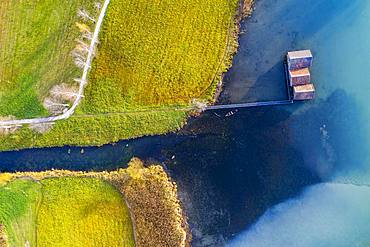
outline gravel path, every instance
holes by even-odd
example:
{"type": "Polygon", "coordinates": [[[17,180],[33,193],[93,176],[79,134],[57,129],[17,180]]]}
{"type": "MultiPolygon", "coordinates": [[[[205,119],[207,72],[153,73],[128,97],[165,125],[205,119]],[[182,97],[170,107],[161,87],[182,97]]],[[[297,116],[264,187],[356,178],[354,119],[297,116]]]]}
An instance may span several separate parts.
{"type": "Polygon", "coordinates": [[[90,45],[88,54],[80,82],[78,94],[73,104],[67,111],[60,115],[48,117],[40,118],[24,119],[14,120],[0,121],[0,128],[9,128],[26,124],[34,124],[51,123],[60,120],[67,119],[73,115],[82,98],[83,98],[84,89],[87,83],[87,78],[91,65],[93,59],[93,55],[96,44],[98,40],[99,33],[109,4],[111,0],[105,0],[104,4],[101,11],[97,22],[95,28],[92,39],[90,45]]]}

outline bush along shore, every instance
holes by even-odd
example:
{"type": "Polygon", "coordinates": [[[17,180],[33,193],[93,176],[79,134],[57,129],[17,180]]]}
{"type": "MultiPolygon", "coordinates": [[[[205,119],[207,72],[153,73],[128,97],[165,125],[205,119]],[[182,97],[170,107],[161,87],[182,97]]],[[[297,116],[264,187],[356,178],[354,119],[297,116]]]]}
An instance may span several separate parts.
{"type": "Polygon", "coordinates": [[[238,46],[239,23],[243,15],[250,13],[252,4],[250,0],[241,1],[233,0],[185,0],[175,1],[171,0],[150,2],[144,1],[135,2],[131,0],[113,0],[109,6],[99,39],[100,43],[96,52],[96,57],[93,62],[85,95],[81,105],[77,109],[75,115],[68,119],[49,124],[17,126],[11,129],[0,129],[0,150],[13,150],[27,148],[71,145],[86,146],[96,146],[142,136],[162,134],[179,130],[186,122],[187,117],[191,114],[190,109],[196,106],[212,103],[216,100],[222,86],[222,74],[232,65],[232,57],[238,46]]]}
{"type": "Polygon", "coordinates": [[[169,178],[161,166],[157,165],[151,165],[147,167],[137,158],[133,158],[129,164],[128,168],[110,172],[76,172],[61,170],[56,170],[41,172],[4,173],[0,175],[0,247],[17,246],[71,246],[72,242],[74,246],[124,246],[155,247],[172,246],[177,247],[188,246],[191,238],[177,195],[176,185],[169,178]]]}

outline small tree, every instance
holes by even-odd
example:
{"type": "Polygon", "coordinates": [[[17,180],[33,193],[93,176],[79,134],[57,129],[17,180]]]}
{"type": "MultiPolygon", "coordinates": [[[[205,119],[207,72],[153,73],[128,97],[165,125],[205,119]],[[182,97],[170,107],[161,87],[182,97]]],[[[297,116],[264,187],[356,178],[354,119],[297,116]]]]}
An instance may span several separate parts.
{"type": "Polygon", "coordinates": [[[47,123],[31,124],[29,127],[29,128],[41,134],[45,133],[50,130],[51,130],[54,125],[54,123],[50,122],[51,123],[47,123]]]}
{"type": "Polygon", "coordinates": [[[95,23],[96,22],[94,18],[92,18],[88,12],[84,9],[79,9],[77,14],[78,14],[79,17],[84,21],[90,21],[95,23]]]}
{"type": "Polygon", "coordinates": [[[207,106],[207,101],[205,100],[197,99],[193,99],[192,102],[193,109],[197,112],[200,113],[206,110],[207,106]]]}
{"type": "Polygon", "coordinates": [[[48,97],[44,99],[43,106],[48,110],[50,114],[54,115],[58,115],[63,113],[69,108],[69,104],[63,103],[59,103],[61,102],[56,101],[56,99],[49,97],[48,97]]]}
{"type": "MultiPolygon", "coordinates": [[[[0,125],[0,135],[7,135],[13,133],[18,130],[18,129],[22,127],[21,125],[0,125]]],[[[17,119],[13,116],[7,116],[5,117],[0,117],[0,121],[5,121],[13,120],[17,119]]]]}
{"type": "Polygon", "coordinates": [[[54,99],[60,101],[69,101],[71,102],[75,100],[78,95],[78,90],[79,90],[78,86],[74,85],[71,85],[64,83],[60,84],[59,84],[52,87],[50,91],[50,96],[54,99]]]}
{"type": "Polygon", "coordinates": [[[73,51],[73,52],[77,52],[77,53],[86,55],[89,51],[89,46],[85,43],[82,41],[78,39],[77,40],[77,44],[74,50],[73,51]]]}
{"type": "Polygon", "coordinates": [[[0,247],[7,247],[9,246],[8,241],[7,235],[6,235],[5,231],[4,226],[0,224],[0,247]]]}
{"type": "Polygon", "coordinates": [[[76,26],[77,26],[80,32],[85,34],[86,33],[91,34],[91,32],[89,26],[83,23],[80,23],[76,22],[76,26]]]}
{"type": "Polygon", "coordinates": [[[74,56],[74,62],[77,67],[81,69],[83,69],[85,67],[86,63],[84,59],[80,56],[76,56],[75,58],[74,56]]]}
{"type": "Polygon", "coordinates": [[[92,40],[92,34],[90,33],[84,33],[82,36],[83,39],[92,40]]]}
{"type": "Polygon", "coordinates": [[[94,6],[97,11],[100,11],[102,6],[103,5],[99,2],[95,2],[94,6]]]}

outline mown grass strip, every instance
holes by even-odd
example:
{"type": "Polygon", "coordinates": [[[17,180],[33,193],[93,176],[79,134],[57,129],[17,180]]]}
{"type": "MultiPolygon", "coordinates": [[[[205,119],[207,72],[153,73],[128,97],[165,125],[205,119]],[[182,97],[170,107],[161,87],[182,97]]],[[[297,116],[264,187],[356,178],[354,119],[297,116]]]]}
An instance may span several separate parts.
{"type": "Polygon", "coordinates": [[[105,144],[118,141],[122,139],[127,139],[137,137],[144,135],[160,134],[164,134],[170,131],[175,131],[182,127],[185,122],[187,113],[182,111],[165,111],[150,113],[151,112],[124,114],[105,115],[90,117],[72,117],[67,120],[57,122],[51,130],[43,134],[35,132],[25,126],[13,134],[1,136],[0,150],[9,150],[32,147],[58,146],[69,145],[89,146],[105,144]]]}

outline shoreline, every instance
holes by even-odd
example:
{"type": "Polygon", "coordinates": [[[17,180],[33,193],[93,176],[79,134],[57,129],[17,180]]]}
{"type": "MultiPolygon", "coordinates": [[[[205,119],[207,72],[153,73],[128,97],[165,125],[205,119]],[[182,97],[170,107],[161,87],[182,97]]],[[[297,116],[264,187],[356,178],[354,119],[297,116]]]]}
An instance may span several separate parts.
{"type": "Polygon", "coordinates": [[[233,61],[234,57],[238,51],[240,43],[239,44],[240,30],[240,26],[242,21],[248,18],[252,15],[254,6],[255,0],[239,0],[239,7],[237,8],[235,16],[233,18],[234,22],[233,27],[231,30],[231,35],[232,39],[231,45],[228,41],[225,53],[224,62],[227,64],[226,69],[220,76],[220,79],[216,86],[216,90],[214,94],[212,105],[213,105],[217,102],[219,98],[222,93],[224,84],[223,79],[225,75],[232,66],[233,61]]]}

